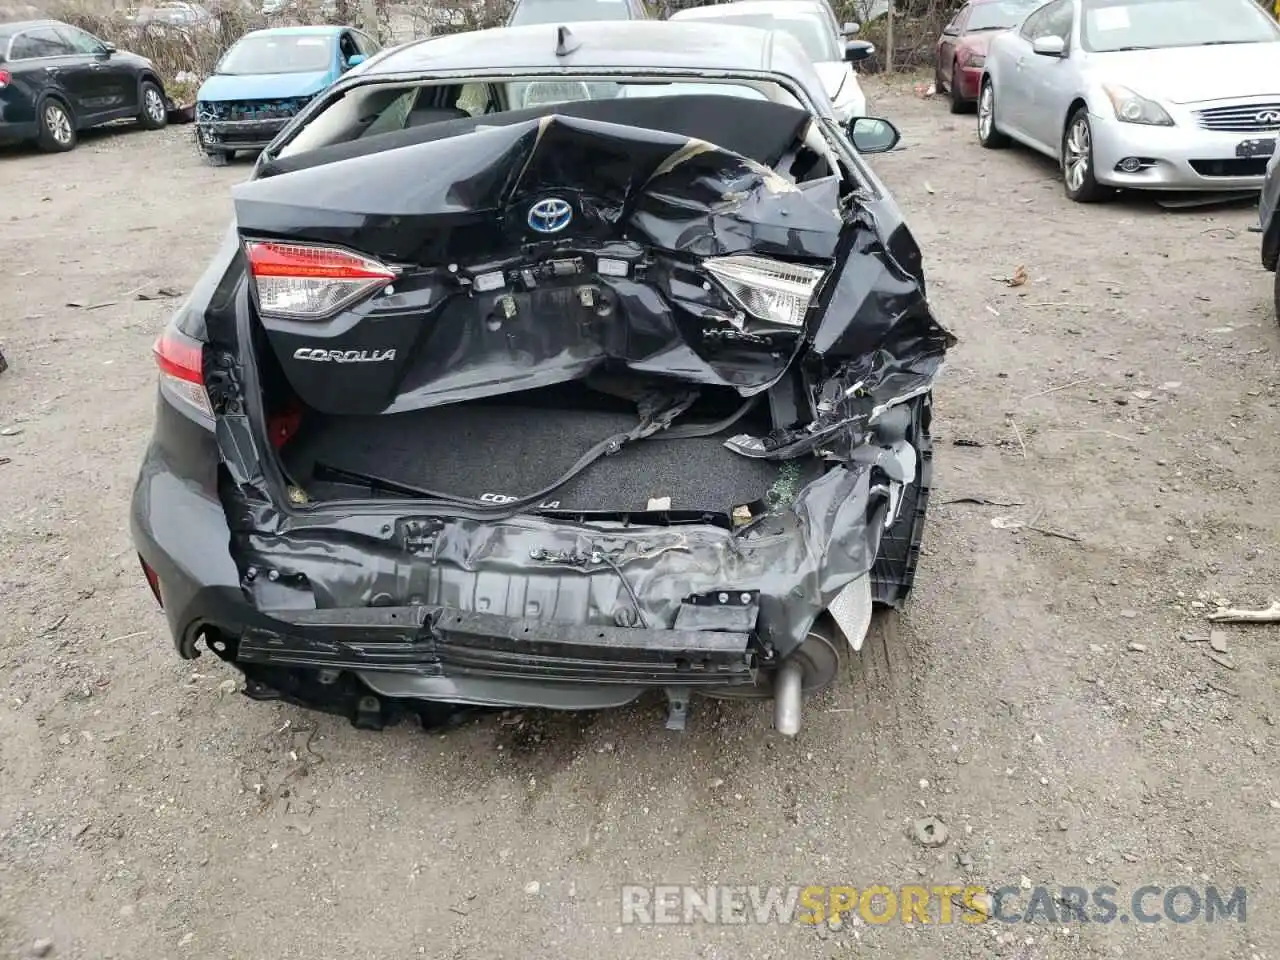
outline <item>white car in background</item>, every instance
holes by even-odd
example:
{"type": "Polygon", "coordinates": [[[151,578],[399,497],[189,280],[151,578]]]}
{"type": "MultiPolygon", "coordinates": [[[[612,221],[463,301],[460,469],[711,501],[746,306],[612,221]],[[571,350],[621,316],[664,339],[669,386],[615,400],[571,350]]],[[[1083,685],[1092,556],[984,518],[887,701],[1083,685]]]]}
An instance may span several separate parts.
{"type": "Polygon", "coordinates": [[[866,59],[874,53],[874,46],[868,42],[845,39],[857,30],[857,24],[844,24],[845,37],[841,37],[830,9],[825,0],[738,0],[738,2],[722,3],[680,10],[671,14],[670,21],[715,21],[770,30],[781,30],[793,36],[805,50],[823,84],[836,116],[843,123],[866,114],[866,101],[853,68],[853,63],[866,59]]]}
{"type": "Polygon", "coordinates": [[[978,137],[984,147],[1000,147],[1012,138],[1060,161],[1067,197],[1080,203],[1106,199],[1114,188],[1209,191],[1258,191],[1280,135],[1280,27],[1252,0],[1053,0],[1031,13],[1019,28],[994,35],[986,54],[978,108],[978,137]]]}

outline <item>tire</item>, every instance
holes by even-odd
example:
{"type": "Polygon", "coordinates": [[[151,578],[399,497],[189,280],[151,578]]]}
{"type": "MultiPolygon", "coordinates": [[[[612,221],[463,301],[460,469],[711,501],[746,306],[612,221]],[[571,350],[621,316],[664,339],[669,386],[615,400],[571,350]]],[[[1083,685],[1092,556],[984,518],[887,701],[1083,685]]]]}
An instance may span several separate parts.
{"type": "Polygon", "coordinates": [[[1274,275],[1274,279],[1273,298],[1276,316],[1277,320],[1280,321],[1280,265],[1278,265],[1274,275]]]}
{"type": "Polygon", "coordinates": [[[1070,200],[1080,203],[1100,202],[1110,196],[1111,190],[1098,183],[1094,175],[1091,129],[1088,119],[1087,108],[1081,106],[1070,117],[1064,130],[1061,154],[1061,163],[1065,193],[1070,200]]]}
{"type": "Polygon", "coordinates": [[[73,118],[71,112],[61,101],[50,98],[42,102],[39,109],[39,132],[37,138],[37,143],[40,149],[47,152],[66,152],[75,148],[77,141],[77,135],[73,118]]]}
{"type": "Polygon", "coordinates": [[[157,84],[148,80],[141,83],[139,91],[140,105],[140,110],[137,120],[142,129],[157,130],[167,125],[167,109],[163,93],[157,84]]]}
{"type": "Polygon", "coordinates": [[[959,71],[959,63],[953,63],[949,89],[949,111],[953,114],[960,114],[968,112],[970,108],[969,104],[964,101],[961,95],[957,78],[959,71]]]}
{"type": "Polygon", "coordinates": [[[228,151],[215,150],[213,151],[205,151],[204,155],[207,163],[211,166],[218,167],[228,166],[230,155],[228,151]]]}
{"type": "Polygon", "coordinates": [[[986,149],[998,149],[1006,147],[1009,143],[1009,138],[996,127],[996,104],[994,87],[989,78],[984,77],[981,85],[977,110],[978,116],[978,136],[980,144],[986,149]]]}
{"type": "Polygon", "coordinates": [[[916,478],[904,488],[898,515],[894,523],[882,534],[876,559],[871,570],[873,604],[878,607],[899,607],[913,588],[919,557],[919,551],[928,514],[928,506],[932,487],[933,443],[931,435],[932,395],[926,394],[912,402],[912,424],[907,436],[916,449],[918,457],[916,478]]]}

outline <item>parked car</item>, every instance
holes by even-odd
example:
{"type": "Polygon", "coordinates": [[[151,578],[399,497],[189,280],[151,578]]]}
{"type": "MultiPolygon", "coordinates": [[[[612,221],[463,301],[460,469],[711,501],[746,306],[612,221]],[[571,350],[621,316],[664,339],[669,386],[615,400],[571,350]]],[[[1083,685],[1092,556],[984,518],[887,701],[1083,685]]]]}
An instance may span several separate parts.
{"type": "MultiPolygon", "coordinates": [[[[874,47],[870,42],[843,39],[835,27],[835,20],[824,0],[821,4],[828,12],[819,11],[819,5],[795,0],[738,0],[738,2],[716,4],[679,10],[671,15],[671,22],[708,21],[782,31],[793,37],[800,43],[823,82],[823,86],[834,107],[837,118],[842,122],[866,114],[866,101],[852,64],[866,59],[874,53],[874,47]]],[[[852,32],[853,23],[845,26],[852,32]]]]}
{"type": "Polygon", "coordinates": [[[126,15],[126,19],[139,27],[155,25],[188,29],[213,29],[215,21],[209,10],[200,4],[172,0],[172,1],[138,9],[126,15]]]}
{"type": "Polygon", "coordinates": [[[1018,26],[1026,16],[1040,5],[1043,0],[969,0],[943,29],[936,46],[935,65],[936,91],[948,94],[952,113],[966,112],[975,105],[978,97],[988,46],[993,34],[1018,26]]]}
{"type": "Polygon", "coordinates": [[[538,24],[558,24],[585,21],[616,20],[641,20],[650,19],[650,14],[643,0],[517,0],[506,20],[506,26],[520,26],[538,24]]]}
{"type": "Polygon", "coordinates": [[[1080,203],[1104,199],[1116,188],[1168,190],[1234,191],[1259,189],[1280,128],[1280,27],[1252,0],[1054,0],[1029,15],[1018,30],[997,34],[990,42],[979,98],[978,137],[985,147],[1001,147],[1011,137],[1060,161],[1067,196],[1080,203]]]}
{"type": "Polygon", "coordinates": [[[667,691],[670,725],[681,725],[689,694],[772,697],[781,731],[797,732],[803,694],[835,679],[842,646],[861,647],[875,602],[899,604],[913,582],[931,478],[931,386],[953,340],[928,309],[919,250],[888,191],[858,154],[892,148],[898,133],[886,120],[858,117],[842,132],[805,50],[789,36],[716,23],[582,23],[442,36],[389,50],[322,93],[261,155],[250,180],[233,189],[236,222],[193,292],[156,343],[161,385],[155,427],[132,502],[132,531],[144,572],[185,659],[204,646],[246,674],[246,694],[331,710],[369,727],[466,703],[584,709],[621,705],[654,688],[667,691]],[[511,111],[510,84],[579,83],[604,71],[616,81],[614,95],[511,111]],[[666,96],[625,97],[627,88],[663,85],[666,96]]]}
{"type": "Polygon", "coordinates": [[[330,26],[277,27],[251,32],[235,42],[197,92],[196,117],[197,139],[203,154],[214,165],[224,165],[238,151],[259,151],[313,98],[348,70],[364,61],[380,48],[375,40],[355,28],[330,26]]]}
{"type": "Polygon", "coordinates": [[[42,150],[57,152],[74,149],[80,131],[113,121],[135,119],[145,129],[159,129],[167,124],[166,97],[160,77],[151,61],[117,48],[76,27],[52,19],[0,24],[0,141],[35,141],[42,150]]]}

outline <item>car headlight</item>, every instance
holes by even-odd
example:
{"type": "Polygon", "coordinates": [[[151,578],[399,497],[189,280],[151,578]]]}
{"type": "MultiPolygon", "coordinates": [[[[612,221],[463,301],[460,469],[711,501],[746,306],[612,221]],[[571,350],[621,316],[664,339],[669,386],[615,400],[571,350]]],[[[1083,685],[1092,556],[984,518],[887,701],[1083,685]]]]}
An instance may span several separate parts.
{"type": "Polygon", "coordinates": [[[1139,95],[1127,87],[1116,85],[1104,84],[1103,89],[1111,100],[1117,119],[1123,122],[1152,125],[1170,126],[1174,125],[1172,118],[1158,103],[1139,95]]]}
{"type": "Polygon", "coordinates": [[[743,255],[722,257],[705,260],[703,266],[744,310],[759,319],[790,327],[801,327],[805,315],[825,273],[823,269],[787,263],[760,256],[743,255]]]}
{"type": "Polygon", "coordinates": [[[963,65],[969,68],[980,68],[984,66],[985,62],[985,55],[974,53],[969,53],[963,65]]]}

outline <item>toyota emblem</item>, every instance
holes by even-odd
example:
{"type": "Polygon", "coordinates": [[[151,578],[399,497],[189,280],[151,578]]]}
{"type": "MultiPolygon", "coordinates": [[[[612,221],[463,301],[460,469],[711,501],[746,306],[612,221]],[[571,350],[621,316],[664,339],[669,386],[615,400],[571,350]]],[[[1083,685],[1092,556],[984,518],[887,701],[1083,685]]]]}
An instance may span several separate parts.
{"type": "Polygon", "coordinates": [[[537,232],[547,234],[560,232],[569,225],[573,217],[573,209],[567,201],[559,198],[546,198],[535,203],[530,207],[527,218],[528,227],[537,232]]]}

